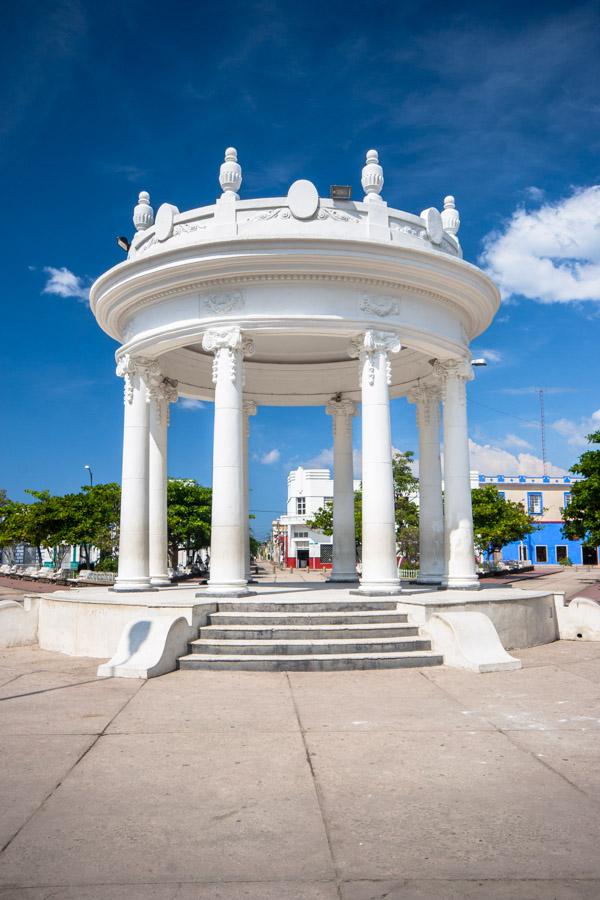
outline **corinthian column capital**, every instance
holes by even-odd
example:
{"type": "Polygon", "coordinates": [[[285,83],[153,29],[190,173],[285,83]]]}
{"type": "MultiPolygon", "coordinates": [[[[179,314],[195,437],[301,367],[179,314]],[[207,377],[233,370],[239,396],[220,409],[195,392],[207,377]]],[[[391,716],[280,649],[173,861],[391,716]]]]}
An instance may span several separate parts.
{"type": "Polygon", "coordinates": [[[129,354],[124,354],[117,359],[116,375],[124,378],[125,395],[124,396],[125,402],[129,404],[133,402],[134,389],[134,380],[136,376],[142,376],[148,386],[153,378],[160,377],[160,367],[156,360],[140,356],[133,356],[129,354]]]}
{"type": "Polygon", "coordinates": [[[235,382],[238,377],[240,368],[238,364],[244,357],[254,355],[254,342],[245,337],[238,326],[228,328],[220,329],[210,329],[203,334],[202,347],[206,351],[214,354],[212,378],[215,385],[220,375],[222,363],[226,363],[230,381],[235,382]]]}
{"type": "Polygon", "coordinates": [[[436,360],[433,364],[434,373],[440,380],[443,387],[450,376],[465,381],[471,381],[474,377],[470,360],[459,358],[460,359],[436,360]]]}
{"type": "Polygon", "coordinates": [[[380,355],[385,358],[387,384],[391,385],[391,365],[389,359],[389,353],[398,353],[402,348],[401,342],[397,334],[391,332],[377,331],[369,329],[352,340],[348,350],[349,355],[360,360],[361,366],[365,361],[368,365],[369,383],[373,385],[375,378],[375,356],[380,355]]]}

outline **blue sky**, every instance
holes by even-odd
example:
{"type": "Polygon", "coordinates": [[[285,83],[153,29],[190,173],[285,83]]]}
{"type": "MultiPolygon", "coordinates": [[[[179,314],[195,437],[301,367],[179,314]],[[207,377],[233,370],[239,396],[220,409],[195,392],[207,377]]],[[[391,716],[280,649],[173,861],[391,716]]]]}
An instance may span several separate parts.
{"type": "MultiPolygon", "coordinates": [[[[377,147],[385,172],[384,196],[390,205],[416,212],[454,193],[462,218],[460,237],[467,260],[482,260],[499,282],[506,300],[493,325],[472,349],[491,363],[470,387],[472,463],[488,473],[535,469],[540,452],[536,387],[545,386],[548,457],[556,470],[569,468],[584,447],[584,434],[600,424],[600,188],[600,22],[598,3],[298,3],[108,2],[26,2],[4,6],[0,43],[0,165],[2,169],[2,427],[0,483],[17,500],[27,487],[74,491],[85,481],[84,463],[91,465],[97,482],[120,479],[122,384],[114,375],[114,342],[99,330],[84,299],[89,281],[122,258],[114,236],[131,232],[131,214],[138,190],[149,189],[155,209],[165,200],[186,209],[212,201],[218,194],[217,174],[225,146],[237,146],[244,172],[243,196],[281,195],[297,177],[308,177],[326,194],[330,183],[351,183],[357,197],[365,150],[377,147]]],[[[260,537],[285,504],[287,470],[297,464],[327,462],[331,449],[330,420],[321,409],[261,409],[251,424],[251,500],[260,537]]],[[[170,431],[170,473],[210,483],[212,409],[176,408],[170,431]]],[[[393,402],[393,441],[398,448],[417,450],[413,409],[402,400],[393,402]]]]}

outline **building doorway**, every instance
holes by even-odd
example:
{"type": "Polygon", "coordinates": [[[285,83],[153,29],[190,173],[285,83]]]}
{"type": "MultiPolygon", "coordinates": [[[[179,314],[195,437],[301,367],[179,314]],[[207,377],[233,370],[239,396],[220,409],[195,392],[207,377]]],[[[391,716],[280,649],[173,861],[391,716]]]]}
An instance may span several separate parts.
{"type": "Polygon", "coordinates": [[[585,545],[582,549],[582,557],[584,565],[591,565],[595,566],[598,565],[598,552],[597,548],[593,547],[585,547],[585,545]]]}
{"type": "Polygon", "coordinates": [[[297,564],[298,568],[307,568],[309,565],[309,552],[308,548],[303,548],[297,547],[297,564]]]}

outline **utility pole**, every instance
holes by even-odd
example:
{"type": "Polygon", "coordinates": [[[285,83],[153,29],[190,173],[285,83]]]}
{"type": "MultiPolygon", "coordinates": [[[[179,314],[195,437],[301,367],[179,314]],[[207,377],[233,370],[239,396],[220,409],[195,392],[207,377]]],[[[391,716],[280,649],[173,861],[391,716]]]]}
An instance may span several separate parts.
{"type": "Polygon", "coordinates": [[[540,407],[540,420],[541,442],[541,448],[543,468],[543,476],[546,476],[547,472],[546,446],[545,433],[545,421],[544,398],[544,389],[540,388],[538,391],[540,407]]]}

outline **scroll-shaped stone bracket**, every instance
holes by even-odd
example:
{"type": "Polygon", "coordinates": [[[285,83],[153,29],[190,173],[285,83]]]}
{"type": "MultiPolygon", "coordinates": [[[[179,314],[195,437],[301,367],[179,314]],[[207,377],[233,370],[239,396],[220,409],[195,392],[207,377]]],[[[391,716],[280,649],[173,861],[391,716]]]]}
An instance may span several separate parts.
{"type": "Polygon", "coordinates": [[[420,631],[430,637],[433,651],[442,654],[446,665],[481,673],[520,669],[522,665],[521,661],[509,655],[501,644],[498,634],[490,618],[481,612],[459,611],[461,612],[442,612],[432,615],[420,631]]]}

